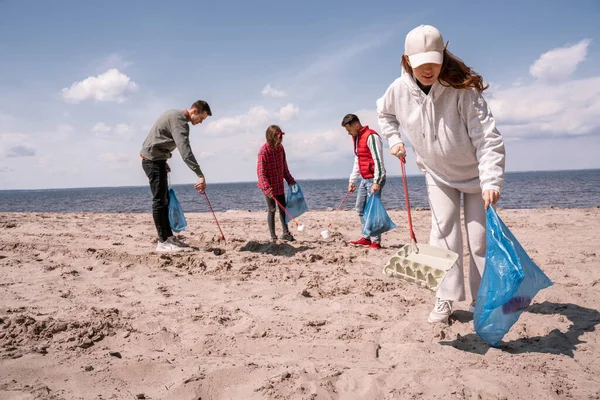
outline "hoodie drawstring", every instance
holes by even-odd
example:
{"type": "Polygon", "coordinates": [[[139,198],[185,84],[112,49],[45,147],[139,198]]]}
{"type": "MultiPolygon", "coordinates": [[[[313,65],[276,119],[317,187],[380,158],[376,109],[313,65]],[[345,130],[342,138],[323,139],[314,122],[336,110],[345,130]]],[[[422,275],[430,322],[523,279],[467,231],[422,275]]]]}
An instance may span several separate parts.
{"type": "Polygon", "coordinates": [[[430,126],[433,130],[434,136],[434,140],[437,140],[436,117],[435,115],[434,98],[434,94],[433,90],[431,91],[430,92],[430,98],[431,112],[432,120],[430,126]]]}
{"type": "Polygon", "coordinates": [[[425,95],[425,99],[422,104],[420,111],[420,116],[422,131],[423,138],[426,138],[425,130],[429,135],[433,129],[434,140],[437,140],[437,131],[435,128],[435,108],[433,102],[433,93],[434,92],[430,91],[429,95],[425,95]]]}
{"type": "Polygon", "coordinates": [[[426,99],[425,101],[421,106],[420,113],[421,125],[423,138],[425,138],[425,123],[423,114],[424,112],[425,105],[426,99]]]}
{"type": "Polygon", "coordinates": [[[434,87],[431,88],[428,94],[424,93],[417,84],[416,79],[413,74],[412,79],[413,83],[410,87],[414,96],[418,97],[421,102],[420,107],[420,119],[422,131],[422,135],[425,140],[426,136],[426,129],[427,131],[427,135],[433,134],[434,141],[437,140],[436,117],[434,103],[434,87]]]}
{"type": "Polygon", "coordinates": [[[428,135],[432,134],[433,132],[434,140],[437,140],[437,130],[435,126],[435,120],[434,93],[432,89],[426,97],[421,107],[421,120],[423,137],[425,138],[425,132],[426,126],[428,135]],[[426,114],[424,119],[423,113],[426,114]]]}

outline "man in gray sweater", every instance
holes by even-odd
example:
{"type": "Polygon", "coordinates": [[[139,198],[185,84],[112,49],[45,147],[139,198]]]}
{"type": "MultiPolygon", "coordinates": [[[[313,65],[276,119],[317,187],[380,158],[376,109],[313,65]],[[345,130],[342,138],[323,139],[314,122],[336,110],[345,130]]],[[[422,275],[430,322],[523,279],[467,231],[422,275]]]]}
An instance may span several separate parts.
{"type": "Polygon", "coordinates": [[[187,166],[198,175],[198,182],[194,187],[199,193],[203,193],[206,187],[205,179],[200,167],[192,151],[189,139],[189,122],[193,125],[201,124],[208,116],[213,116],[208,102],[200,100],[192,104],[191,108],[184,110],[170,110],[163,113],[157,120],[143,143],[140,155],[142,159],[142,166],[148,178],[153,198],[152,207],[154,221],[158,235],[157,252],[178,252],[189,246],[178,239],[174,236],[170,227],[168,212],[169,200],[167,174],[171,171],[167,161],[172,156],[172,152],[177,148],[187,166]]]}

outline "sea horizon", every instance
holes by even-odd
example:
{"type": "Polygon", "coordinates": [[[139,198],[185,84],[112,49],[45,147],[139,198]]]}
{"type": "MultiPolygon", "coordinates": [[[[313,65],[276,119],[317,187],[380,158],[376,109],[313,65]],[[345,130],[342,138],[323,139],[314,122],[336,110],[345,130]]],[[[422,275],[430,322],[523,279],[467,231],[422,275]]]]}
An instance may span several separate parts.
{"type": "MultiPolygon", "coordinates": [[[[137,185],[105,186],[83,186],[65,187],[43,188],[33,188],[29,189],[25,188],[7,189],[0,189],[0,192],[34,191],[50,191],[69,190],[92,189],[105,189],[128,188],[135,188],[148,187],[147,183],[137,185]]],[[[600,167],[595,168],[573,169],[532,170],[512,171],[505,171],[505,174],[547,173],[589,171],[600,171],[600,167]]],[[[313,178],[297,179],[297,181],[304,182],[326,181],[348,179],[347,175],[342,177],[320,178],[313,178]]],[[[247,180],[245,181],[235,181],[209,182],[208,186],[214,185],[235,184],[242,184],[257,183],[257,180],[247,180]]],[[[406,178],[424,177],[424,173],[406,174],[406,178]]],[[[172,184],[173,187],[188,185],[194,185],[196,181],[191,181],[187,183],[180,183],[172,184]]],[[[392,178],[401,178],[401,174],[387,174],[387,177],[392,178]]]]}

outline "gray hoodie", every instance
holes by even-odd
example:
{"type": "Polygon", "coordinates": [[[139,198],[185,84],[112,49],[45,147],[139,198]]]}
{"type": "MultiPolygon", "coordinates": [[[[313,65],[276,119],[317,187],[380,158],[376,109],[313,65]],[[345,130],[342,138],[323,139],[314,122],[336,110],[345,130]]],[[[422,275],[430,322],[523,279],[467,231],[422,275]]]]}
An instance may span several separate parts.
{"type": "Polygon", "coordinates": [[[390,148],[397,144],[402,143],[401,132],[408,138],[416,155],[416,162],[420,169],[442,184],[470,193],[492,189],[501,192],[504,182],[505,149],[503,140],[496,127],[495,120],[482,95],[476,89],[458,89],[444,86],[436,81],[427,95],[420,89],[412,75],[405,73],[395,80],[388,88],[383,96],[376,101],[381,132],[388,141],[390,148]]]}
{"type": "Polygon", "coordinates": [[[177,148],[186,165],[200,177],[204,176],[201,169],[192,151],[189,140],[189,135],[190,131],[187,119],[183,111],[179,110],[170,110],[163,113],[157,120],[151,129],[142,146],[140,154],[145,158],[152,161],[165,160],[171,158],[173,151],[177,148]]]}

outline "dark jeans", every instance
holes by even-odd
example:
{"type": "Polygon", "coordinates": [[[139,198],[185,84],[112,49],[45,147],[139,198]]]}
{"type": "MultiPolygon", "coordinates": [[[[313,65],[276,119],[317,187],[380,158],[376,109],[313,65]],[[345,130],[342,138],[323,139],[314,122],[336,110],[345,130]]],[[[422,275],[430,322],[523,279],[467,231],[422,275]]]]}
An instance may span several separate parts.
{"type": "MultiPolygon", "coordinates": [[[[282,225],[283,233],[289,233],[288,226],[286,222],[286,215],[284,211],[276,204],[274,200],[265,195],[266,200],[268,209],[268,217],[267,219],[271,237],[273,239],[277,238],[275,231],[275,214],[278,208],[279,210],[279,214],[281,225],[282,225]]],[[[283,194],[274,196],[279,203],[284,207],[286,206],[286,201],[285,194],[283,194]]]]}
{"type": "Polygon", "coordinates": [[[170,225],[168,213],[169,200],[168,185],[168,179],[166,165],[166,161],[158,161],[142,160],[142,166],[148,178],[153,199],[152,202],[152,210],[154,222],[158,233],[159,240],[163,242],[169,237],[173,235],[170,225]]]}

